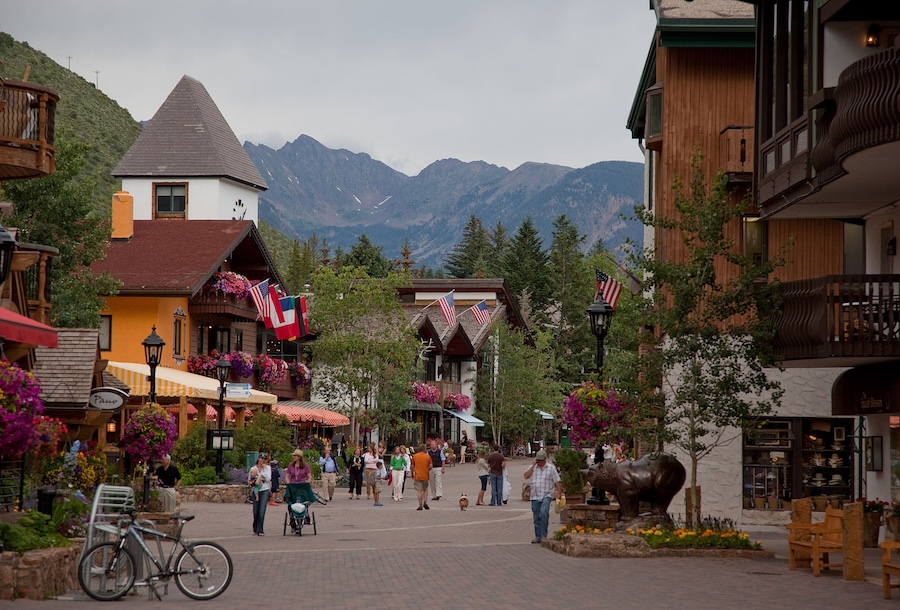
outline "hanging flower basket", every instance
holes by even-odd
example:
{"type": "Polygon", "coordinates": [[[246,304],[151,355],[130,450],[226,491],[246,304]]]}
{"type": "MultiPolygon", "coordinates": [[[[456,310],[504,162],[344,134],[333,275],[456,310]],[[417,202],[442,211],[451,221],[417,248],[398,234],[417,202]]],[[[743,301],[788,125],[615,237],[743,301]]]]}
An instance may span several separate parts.
{"type": "Polygon", "coordinates": [[[276,359],[272,358],[266,354],[259,354],[254,361],[254,369],[257,375],[260,387],[265,388],[275,385],[283,381],[287,377],[288,373],[287,363],[280,359],[276,359]]]}
{"type": "Polygon", "coordinates": [[[311,384],[312,375],[312,371],[305,363],[299,362],[289,362],[287,366],[288,373],[294,386],[307,386],[311,384]]]}
{"type": "Polygon", "coordinates": [[[42,420],[38,417],[44,412],[44,406],[40,398],[41,390],[40,383],[32,373],[21,368],[16,364],[4,359],[0,361],[0,458],[18,458],[41,442],[39,428],[42,420]]]}
{"type": "Polygon", "coordinates": [[[248,378],[252,376],[254,371],[254,363],[252,355],[246,352],[240,351],[236,351],[224,356],[231,363],[231,371],[241,378],[248,378]]]}
{"type": "Polygon", "coordinates": [[[472,402],[470,397],[464,394],[458,393],[452,393],[447,395],[446,402],[448,408],[460,412],[465,411],[471,406],[472,402]]]}
{"type": "Polygon", "coordinates": [[[565,399],[563,405],[563,420],[570,428],[569,436],[576,446],[592,446],[597,443],[615,444],[631,435],[634,407],[627,401],[627,397],[610,388],[599,386],[592,382],[584,382],[565,399]]]}
{"type": "Polygon", "coordinates": [[[230,294],[241,299],[249,298],[250,294],[251,282],[244,275],[229,271],[215,272],[203,287],[203,292],[207,294],[230,294]]]}
{"type": "Polygon", "coordinates": [[[436,404],[440,403],[440,392],[436,386],[423,382],[411,382],[410,391],[410,395],[414,397],[416,401],[421,403],[436,404]]]}
{"type": "Polygon", "coordinates": [[[137,460],[144,462],[151,460],[159,460],[165,455],[171,453],[177,433],[177,429],[174,417],[159,405],[155,403],[148,403],[133,414],[125,424],[120,445],[137,460]]]}

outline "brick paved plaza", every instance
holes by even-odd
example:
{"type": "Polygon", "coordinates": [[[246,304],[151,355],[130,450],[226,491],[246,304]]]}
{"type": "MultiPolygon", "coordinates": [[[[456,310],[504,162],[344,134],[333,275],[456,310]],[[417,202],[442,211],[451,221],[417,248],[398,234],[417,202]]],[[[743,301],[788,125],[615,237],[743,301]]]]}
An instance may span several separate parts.
{"type": "MultiPolygon", "coordinates": [[[[292,609],[317,608],[563,608],[676,608],[694,609],[896,608],[900,600],[882,600],[878,569],[879,549],[869,549],[866,554],[867,582],[844,582],[838,573],[814,578],[809,571],[789,572],[786,557],[786,532],[778,527],[751,534],[777,555],[773,560],[670,558],[636,559],[572,559],[529,543],[533,535],[530,506],[520,500],[521,477],[529,461],[512,460],[509,471],[514,493],[505,507],[474,506],[479,483],[472,464],[448,468],[444,478],[445,497],[439,501],[430,501],[430,511],[416,511],[415,495],[409,483],[403,503],[391,502],[389,490],[382,494],[383,507],[373,507],[371,500],[349,500],[345,490],[338,489],[332,504],[315,507],[318,535],[307,525],[301,537],[282,535],[285,507],[268,507],[265,538],[251,535],[251,506],[191,503],[181,509],[198,517],[184,528],[188,538],[217,540],[229,550],[235,565],[235,578],[226,593],[211,602],[193,602],[171,585],[162,602],[148,601],[146,592],[114,603],[116,608],[187,608],[208,607],[292,609]],[[465,490],[472,504],[466,512],[459,511],[458,497],[465,490]]],[[[80,591],[69,591],[65,598],[43,602],[20,600],[2,605],[16,609],[78,607],[98,605],[80,591]]],[[[559,528],[558,517],[551,514],[551,531],[559,528]]]]}

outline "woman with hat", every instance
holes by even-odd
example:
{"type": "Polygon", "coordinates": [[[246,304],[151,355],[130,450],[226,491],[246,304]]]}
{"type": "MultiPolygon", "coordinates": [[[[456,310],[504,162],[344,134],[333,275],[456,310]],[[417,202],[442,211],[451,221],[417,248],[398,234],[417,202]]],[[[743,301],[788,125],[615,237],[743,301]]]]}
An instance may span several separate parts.
{"type": "Polygon", "coordinates": [[[253,534],[260,536],[264,536],[264,522],[266,510],[271,489],[271,482],[272,476],[267,453],[261,452],[258,457],[256,466],[258,473],[257,484],[259,487],[259,492],[254,496],[253,507],[253,534]]]}
{"type": "Polygon", "coordinates": [[[304,461],[304,452],[300,449],[294,449],[292,456],[292,460],[287,468],[285,481],[287,484],[296,483],[312,483],[312,475],[310,465],[304,461]]]}

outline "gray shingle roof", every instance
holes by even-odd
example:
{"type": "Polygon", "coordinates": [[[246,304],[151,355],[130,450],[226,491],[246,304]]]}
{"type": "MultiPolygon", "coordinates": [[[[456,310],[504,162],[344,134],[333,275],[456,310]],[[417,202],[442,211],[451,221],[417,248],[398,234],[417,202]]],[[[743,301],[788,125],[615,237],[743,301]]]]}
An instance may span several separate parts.
{"type": "Polygon", "coordinates": [[[58,348],[36,347],[35,352],[35,364],[33,373],[41,382],[41,398],[48,407],[52,405],[85,407],[88,403],[93,380],[95,364],[99,358],[99,331],[95,329],[75,329],[59,328],[58,333],[58,348]]]}
{"type": "Polygon", "coordinates": [[[132,146],[112,172],[114,177],[225,177],[265,191],[267,185],[206,89],[199,81],[184,75],[132,146]]]}

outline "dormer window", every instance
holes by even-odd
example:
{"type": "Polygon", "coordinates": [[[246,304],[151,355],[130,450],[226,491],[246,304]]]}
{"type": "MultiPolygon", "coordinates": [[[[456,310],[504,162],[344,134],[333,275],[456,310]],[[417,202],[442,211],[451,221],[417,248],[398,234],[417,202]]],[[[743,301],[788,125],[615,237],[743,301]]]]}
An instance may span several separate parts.
{"type": "Polygon", "coordinates": [[[187,183],[154,183],[155,217],[185,218],[187,195],[187,183]]]}

